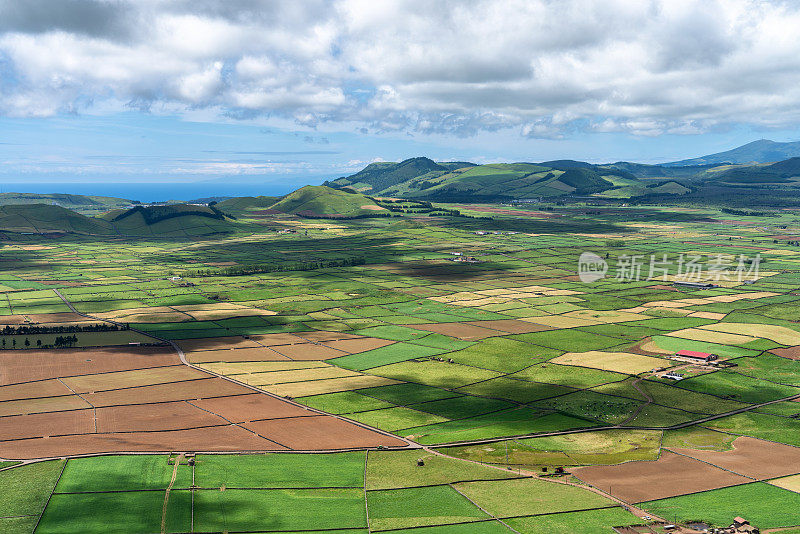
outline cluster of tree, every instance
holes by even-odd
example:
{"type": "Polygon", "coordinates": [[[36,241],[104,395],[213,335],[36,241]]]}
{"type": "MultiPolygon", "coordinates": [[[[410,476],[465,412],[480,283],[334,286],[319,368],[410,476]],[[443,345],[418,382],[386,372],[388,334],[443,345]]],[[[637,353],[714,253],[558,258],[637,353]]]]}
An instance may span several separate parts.
{"type": "MultiPolygon", "coordinates": [[[[793,241],[788,241],[785,243],[789,246],[800,246],[800,241],[795,240],[793,241]]],[[[775,239],[773,239],[773,243],[777,244],[779,241],[775,239]]]]}
{"type": "Polygon", "coordinates": [[[776,216],[774,213],[762,211],[748,210],[740,209],[736,209],[724,207],[720,210],[724,213],[733,215],[744,216],[752,216],[769,217],[776,216]]]}
{"type": "Polygon", "coordinates": [[[391,213],[368,213],[351,216],[332,215],[320,214],[315,214],[308,212],[299,212],[295,214],[301,218],[312,219],[327,219],[348,220],[359,219],[374,218],[391,217],[391,213]]]}
{"type": "MultiPolygon", "coordinates": [[[[53,344],[43,344],[41,339],[36,339],[36,344],[37,348],[59,348],[72,347],[76,344],[78,340],[77,336],[73,335],[71,336],[56,336],[53,344]]],[[[26,349],[31,346],[31,342],[29,338],[25,338],[23,343],[26,349]]],[[[6,338],[2,338],[1,344],[3,349],[7,348],[7,343],[6,338]]],[[[12,348],[16,348],[17,344],[17,338],[12,338],[11,344],[12,348]]]]}
{"type": "Polygon", "coordinates": [[[105,323],[81,325],[51,326],[24,325],[18,326],[6,326],[0,331],[0,335],[34,335],[56,333],[96,332],[103,332],[123,330],[129,330],[129,324],[121,325],[105,323]]]}
{"type": "Polygon", "coordinates": [[[222,268],[218,270],[198,270],[188,275],[191,276],[239,276],[264,273],[292,271],[308,271],[326,268],[364,265],[367,261],[362,257],[356,258],[347,258],[332,260],[322,260],[310,262],[293,262],[269,264],[257,264],[239,265],[222,268]]]}

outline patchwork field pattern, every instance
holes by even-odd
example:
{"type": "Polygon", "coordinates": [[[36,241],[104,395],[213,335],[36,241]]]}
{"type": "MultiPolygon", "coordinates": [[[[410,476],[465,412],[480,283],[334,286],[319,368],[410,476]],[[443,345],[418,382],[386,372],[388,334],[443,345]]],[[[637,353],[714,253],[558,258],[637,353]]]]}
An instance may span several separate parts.
{"type": "Polygon", "coordinates": [[[0,470],[0,482],[32,485],[13,499],[0,494],[0,530],[12,532],[101,532],[111,522],[130,532],[405,532],[409,534],[599,532],[644,521],[643,516],[680,521],[699,518],[720,527],[741,514],[763,529],[800,526],[792,505],[776,511],[773,502],[796,502],[800,439],[800,301],[800,266],[794,241],[774,237],[800,235],[800,226],[791,212],[735,218],[714,208],[585,205],[541,206],[546,217],[532,217],[514,206],[458,208],[486,219],[408,213],[394,217],[328,221],[244,209],[230,233],[144,237],[0,233],[0,470]],[[716,254],[749,255],[762,254],[761,270],[744,283],[703,274],[708,286],[675,285],[680,254],[700,254],[707,268],[716,254]],[[666,255],[674,262],[666,274],[636,280],[614,269],[625,257],[641,256],[645,275],[650,258],[666,255]],[[590,250],[610,263],[607,277],[587,284],[578,277],[578,257],[590,250]],[[681,349],[718,355],[715,364],[675,356],[681,349]],[[71,457],[22,466],[7,460],[71,457]],[[455,261],[457,253],[477,259],[474,263],[455,261]]]}

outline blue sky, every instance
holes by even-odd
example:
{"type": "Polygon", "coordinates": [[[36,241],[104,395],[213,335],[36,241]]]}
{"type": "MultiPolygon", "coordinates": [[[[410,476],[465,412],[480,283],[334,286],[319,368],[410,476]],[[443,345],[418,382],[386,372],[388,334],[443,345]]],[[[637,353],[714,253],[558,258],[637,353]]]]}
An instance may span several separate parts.
{"type": "Polygon", "coordinates": [[[315,0],[300,3],[251,0],[138,0],[0,0],[0,188],[6,190],[86,183],[107,187],[127,183],[247,184],[274,193],[354,172],[368,163],[424,155],[438,160],[501,161],[540,161],[566,158],[597,162],[625,160],[656,163],[722,151],[761,138],[785,141],[800,140],[800,10],[791,3],[748,0],[710,1],[466,0],[462,2],[315,0]]]}

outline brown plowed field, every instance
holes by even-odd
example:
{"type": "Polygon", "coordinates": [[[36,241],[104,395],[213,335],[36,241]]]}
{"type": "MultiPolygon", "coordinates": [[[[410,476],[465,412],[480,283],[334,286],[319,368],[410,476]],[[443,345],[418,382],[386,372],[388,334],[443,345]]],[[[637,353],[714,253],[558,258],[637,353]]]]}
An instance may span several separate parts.
{"type": "Polygon", "coordinates": [[[259,347],[261,348],[251,348],[227,350],[216,350],[192,352],[187,354],[187,359],[192,363],[225,362],[248,361],[287,361],[290,359],[269,348],[259,347]]]}
{"type": "Polygon", "coordinates": [[[751,482],[752,480],[723,470],[690,458],[666,451],[663,451],[658,461],[638,461],[608,466],[595,466],[583,467],[571,470],[575,476],[587,483],[629,503],[642,502],[751,482]]]}
{"type": "Polygon", "coordinates": [[[375,349],[390,345],[396,342],[375,338],[358,338],[356,339],[349,339],[325,342],[323,344],[328,347],[350,353],[357,353],[375,349]]]}
{"type": "Polygon", "coordinates": [[[284,345],[307,342],[305,339],[301,338],[294,334],[288,333],[276,333],[272,334],[252,335],[252,339],[265,346],[284,345]]]}
{"type": "MultiPolygon", "coordinates": [[[[479,340],[494,336],[503,335],[499,330],[484,328],[466,323],[438,323],[436,324],[427,324],[407,325],[411,328],[437,333],[469,341],[474,340],[479,340]]],[[[548,328],[541,325],[541,330],[547,330],[548,328]]]]}
{"type": "Polygon", "coordinates": [[[294,335],[310,342],[318,343],[321,342],[349,339],[358,339],[362,337],[360,336],[340,332],[318,331],[312,332],[300,332],[294,335]]]}
{"type": "Polygon", "coordinates": [[[92,405],[98,407],[139,403],[143,402],[154,403],[185,400],[196,400],[202,398],[218,397],[249,394],[250,390],[223,379],[213,377],[204,379],[114,390],[81,395],[92,405]]]}
{"type": "Polygon", "coordinates": [[[278,419],[248,423],[243,426],[264,435],[291,449],[301,450],[330,449],[385,446],[401,446],[406,445],[403,441],[368,430],[330,416],[318,416],[287,419],[278,419]]]}
{"type": "Polygon", "coordinates": [[[58,456],[118,452],[159,452],[182,451],[246,451],[281,450],[285,448],[239,427],[230,426],[175,431],[110,434],[95,434],[0,442],[0,457],[11,459],[21,459],[44,458],[58,456]]]}
{"type": "Polygon", "coordinates": [[[240,395],[233,397],[229,397],[192,401],[193,405],[218,415],[234,423],[267,419],[295,417],[311,415],[315,413],[306,409],[267,395],[258,393],[247,395],[240,395]]]}
{"type": "Polygon", "coordinates": [[[800,346],[792,346],[787,348],[779,349],[773,349],[769,352],[788,359],[795,360],[800,360],[800,346]]]}
{"type": "Polygon", "coordinates": [[[61,380],[78,394],[85,393],[164,383],[206,378],[212,376],[183,365],[168,367],[90,375],[65,378],[61,380]]]}
{"type": "Polygon", "coordinates": [[[311,343],[277,346],[272,349],[293,360],[307,361],[310,360],[322,360],[334,358],[346,355],[348,353],[324,346],[311,343]]]}
{"type": "Polygon", "coordinates": [[[733,443],[734,449],[729,451],[707,451],[683,448],[670,448],[677,452],[754,479],[762,480],[800,473],[800,448],[748,437],[739,437],[733,443]]]}
{"type": "MultiPolygon", "coordinates": [[[[330,416],[321,416],[310,410],[262,393],[256,393],[244,386],[180,364],[178,356],[159,348],[126,348],[119,349],[89,350],[17,351],[12,355],[0,352],[0,370],[6,361],[12,374],[3,378],[19,383],[0,386],[0,408],[0,458],[21,459],[98,453],[184,451],[262,451],[285,449],[272,441],[271,428],[280,435],[281,440],[304,450],[345,448],[404,443],[330,416]],[[266,433],[260,438],[253,432],[229,423],[251,421],[266,433]],[[70,387],[80,394],[71,394],[70,387]],[[270,427],[268,420],[277,422],[270,427]]],[[[343,352],[306,342],[295,346],[321,354],[343,352]]],[[[238,349],[224,352],[247,352],[261,349],[238,349]]]]}
{"type": "Polygon", "coordinates": [[[78,375],[165,366],[179,364],[180,360],[171,348],[153,347],[141,347],[135,348],[120,347],[110,348],[65,349],[46,351],[31,350],[19,351],[0,351],[0,368],[4,371],[0,377],[0,385],[78,375]]]}
{"type": "Polygon", "coordinates": [[[99,433],[130,432],[145,432],[184,429],[228,425],[229,423],[220,417],[211,414],[183,401],[166,403],[120,406],[101,408],[97,409],[97,428],[99,433]]]}
{"type": "Polygon", "coordinates": [[[5,386],[0,386],[0,401],[24,399],[68,395],[72,393],[68,388],[56,379],[45,380],[29,383],[5,386]]]}
{"type": "Polygon", "coordinates": [[[469,322],[470,325],[492,329],[515,334],[529,333],[547,330],[552,328],[543,325],[519,320],[508,319],[506,320],[494,320],[469,322]]]}
{"type": "Polygon", "coordinates": [[[94,432],[94,419],[93,410],[89,409],[79,410],[4,417],[0,417],[0,440],[10,440],[48,436],[53,436],[90,433],[94,432]]]}

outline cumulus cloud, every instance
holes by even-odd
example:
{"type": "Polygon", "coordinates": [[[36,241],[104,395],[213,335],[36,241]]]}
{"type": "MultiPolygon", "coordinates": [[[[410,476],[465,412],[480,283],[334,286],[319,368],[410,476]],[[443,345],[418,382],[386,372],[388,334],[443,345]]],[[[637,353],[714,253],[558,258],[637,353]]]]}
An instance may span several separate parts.
{"type": "Polygon", "coordinates": [[[629,132],[638,135],[689,134],[740,122],[766,127],[796,126],[800,121],[800,5],[775,0],[603,0],[441,0],[349,0],[290,2],[259,0],[0,0],[0,113],[11,116],[41,116],[127,106],[145,110],[206,108],[231,118],[280,117],[310,129],[332,122],[375,132],[400,131],[465,136],[512,127],[525,137],[558,138],[573,130],[629,132]]]}

